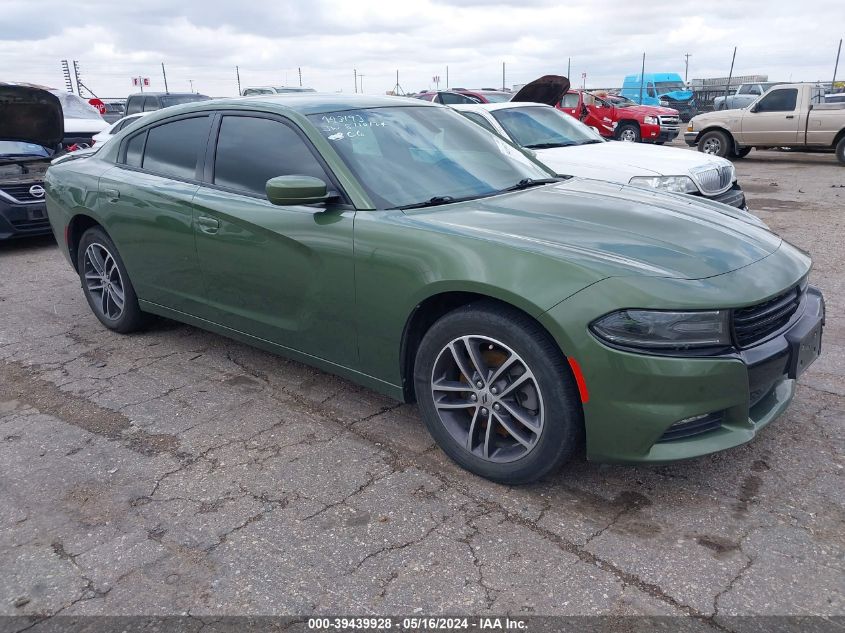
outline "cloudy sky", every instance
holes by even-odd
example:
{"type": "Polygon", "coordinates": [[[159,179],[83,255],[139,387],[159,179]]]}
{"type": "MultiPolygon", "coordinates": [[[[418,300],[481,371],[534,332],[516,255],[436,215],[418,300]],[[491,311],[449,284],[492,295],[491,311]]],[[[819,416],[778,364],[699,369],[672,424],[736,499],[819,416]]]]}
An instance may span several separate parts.
{"type": "MultiPolygon", "coordinates": [[[[302,70],[303,84],[327,91],[354,92],[354,69],[359,72],[365,93],[380,93],[393,88],[397,68],[400,85],[409,92],[428,88],[437,74],[445,88],[447,65],[450,86],[475,87],[502,86],[502,62],[506,63],[506,84],[522,84],[545,73],[565,74],[570,57],[573,83],[580,84],[581,73],[586,73],[588,87],[619,87],[623,74],[637,72],[645,51],[648,72],[684,72],[684,53],[690,53],[689,78],[727,76],[733,45],[738,46],[734,75],[767,74],[771,80],[831,80],[838,40],[845,35],[845,0],[567,0],[253,0],[238,2],[211,0],[104,0],[0,0],[0,80],[25,81],[63,87],[60,60],[79,60],[83,82],[101,97],[121,97],[132,91],[131,76],[149,76],[153,90],[163,90],[161,63],[165,62],[170,91],[195,90],[217,97],[237,94],[235,67],[239,65],[241,85],[299,84],[298,67],[302,70]]],[[[845,58],[836,77],[845,79],[845,58]]]]}

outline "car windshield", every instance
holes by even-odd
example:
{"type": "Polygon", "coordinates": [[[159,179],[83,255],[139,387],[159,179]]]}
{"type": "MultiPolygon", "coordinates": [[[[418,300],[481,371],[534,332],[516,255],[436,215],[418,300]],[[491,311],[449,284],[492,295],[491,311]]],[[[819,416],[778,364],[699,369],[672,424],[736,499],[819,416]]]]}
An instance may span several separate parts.
{"type": "Polygon", "coordinates": [[[207,96],[198,94],[190,94],[188,95],[167,95],[161,96],[161,101],[162,107],[168,107],[182,104],[208,100],[211,98],[207,96]]]}
{"type": "Polygon", "coordinates": [[[47,157],[52,154],[48,149],[38,144],[30,143],[19,141],[0,141],[0,158],[19,157],[25,156],[42,157],[47,157]]]}
{"type": "Polygon", "coordinates": [[[481,93],[486,100],[490,103],[497,103],[510,101],[512,94],[504,92],[485,92],[481,93]]]}
{"type": "Polygon", "coordinates": [[[619,107],[629,107],[637,105],[635,102],[625,97],[618,95],[609,95],[606,99],[611,102],[614,106],[619,107]]]}
{"type": "Polygon", "coordinates": [[[523,147],[531,149],[541,149],[603,142],[600,136],[587,126],[570,116],[550,107],[533,106],[529,107],[510,108],[493,111],[493,115],[515,142],[523,147]]]}
{"type": "Polygon", "coordinates": [[[425,106],[399,106],[369,109],[359,109],[309,115],[311,121],[330,143],[379,208],[392,208],[447,203],[455,200],[490,196],[519,184],[549,178],[550,174],[512,146],[450,109],[425,106]]]}
{"type": "Polygon", "coordinates": [[[675,81],[667,81],[665,82],[655,82],[658,92],[662,94],[675,91],[686,91],[687,89],[683,82],[675,81]]]}

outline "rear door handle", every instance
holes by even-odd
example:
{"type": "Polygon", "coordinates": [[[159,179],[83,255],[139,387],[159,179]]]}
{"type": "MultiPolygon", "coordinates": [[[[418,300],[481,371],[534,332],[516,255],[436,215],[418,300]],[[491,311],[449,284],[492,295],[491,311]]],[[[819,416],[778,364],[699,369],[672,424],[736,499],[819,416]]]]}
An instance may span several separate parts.
{"type": "Polygon", "coordinates": [[[113,203],[118,201],[120,196],[120,192],[115,189],[104,189],[103,192],[109,202],[113,203]]]}
{"type": "Polygon", "coordinates": [[[200,230],[208,234],[216,234],[219,228],[219,221],[213,218],[206,216],[199,216],[197,220],[200,230]]]}

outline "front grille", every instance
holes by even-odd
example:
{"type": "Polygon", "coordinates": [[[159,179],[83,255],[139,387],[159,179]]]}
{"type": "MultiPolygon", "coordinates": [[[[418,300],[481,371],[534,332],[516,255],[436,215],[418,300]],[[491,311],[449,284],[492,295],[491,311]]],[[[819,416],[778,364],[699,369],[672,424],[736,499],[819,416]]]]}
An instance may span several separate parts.
{"type": "Polygon", "coordinates": [[[747,307],[733,310],[732,319],[734,338],[738,346],[742,348],[749,347],[761,341],[787,324],[799,306],[801,299],[801,290],[796,286],[776,297],[762,303],[747,307]]]}
{"type": "Polygon", "coordinates": [[[715,194],[724,190],[731,185],[733,178],[733,169],[731,165],[725,165],[717,167],[710,168],[694,173],[700,187],[705,194],[715,194]]]}
{"type": "Polygon", "coordinates": [[[669,427],[657,441],[657,443],[665,443],[685,439],[717,430],[721,427],[723,416],[723,412],[719,411],[704,416],[696,417],[686,421],[678,422],[669,427]]]}
{"type": "Polygon", "coordinates": [[[30,220],[29,219],[23,220],[12,220],[10,222],[15,229],[23,231],[33,231],[37,230],[39,231],[51,228],[50,227],[49,218],[30,220]]]}
{"type": "Polygon", "coordinates": [[[44,200],[43,187],[43,183],[39,182],[28,182],[30,183],[1,185],[0,190],[7,195],[19,202],[35,202],[44,200]],[[33,186],[41,187],[42,193],[39,197],[29,192],[33,186]]]}
{"type": "Polygon", "coordinates": [[[679,117],[675,115],[671,115],[667,116],[666,115],[662,115],[658,117],[659,123],[662,126],[680,126],[679,117]]]}
{"type": "MultiPolygon", "coordinates": [[[[729,189],[723,193],[707,196],[702,196],[709,200],[723,203],[736,208],[743,209],[746,207],[746,201],[744,193],[739,184],[735,184],[729,189]]],[[[701,196],[700,192],[694,192],[690,195],[697,195],[701,196]]]]}

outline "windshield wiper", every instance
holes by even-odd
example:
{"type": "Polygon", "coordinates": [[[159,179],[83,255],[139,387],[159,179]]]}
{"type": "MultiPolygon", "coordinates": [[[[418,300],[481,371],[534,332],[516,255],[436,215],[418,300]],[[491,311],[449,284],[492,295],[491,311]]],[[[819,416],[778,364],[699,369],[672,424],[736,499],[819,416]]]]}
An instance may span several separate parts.
{"type": "Polygon", "coordinates": [[[501,192],[517,191],[531,187],[559,182],[560,178],[548,178],[538,179],[526,178],[521,180],[513,186],[501,190],[501,192]]]}
{"type": "Polygon", "coordinates": [[[594,139],[589,139],[591,140],[585,140],[578,144],[580,145],[591,144],[604,143],[605,141],[594,139]]]}
{"type": "Polygon", "coordinates": [[[530,149],[541,149],[563,147],[575,145],[575,143],[569,142],[546,142],[542,143],[537,143],[524,145],[523,147],[530,149]]]}
{"type": "Polygon", "coordinates": [[[449,203],[455,201],[455,198],[451,196],[446,195],[444,196],[435,196],[425,201],[401,206],[397,208],[404,210],[407,209],[420,208],[440,205],[449,203]]]}

